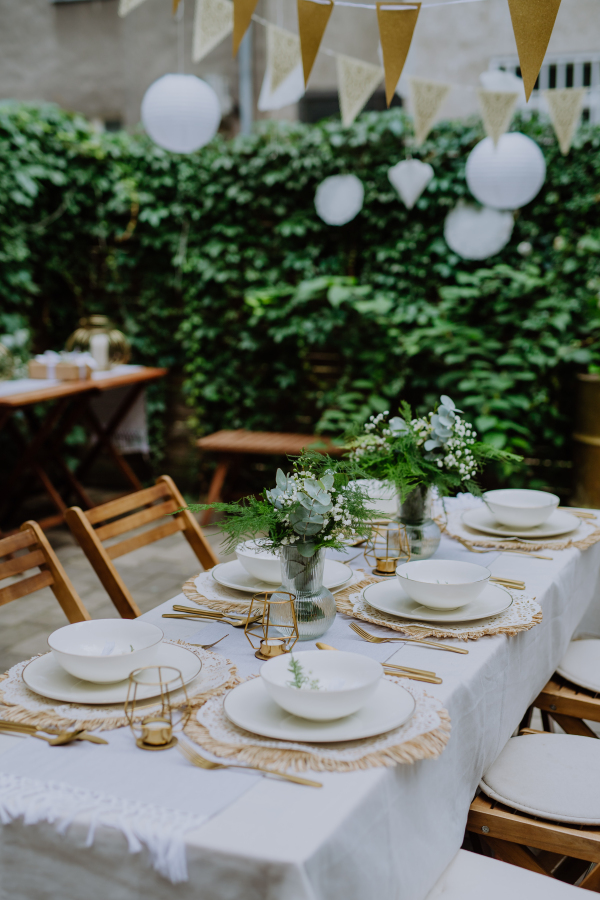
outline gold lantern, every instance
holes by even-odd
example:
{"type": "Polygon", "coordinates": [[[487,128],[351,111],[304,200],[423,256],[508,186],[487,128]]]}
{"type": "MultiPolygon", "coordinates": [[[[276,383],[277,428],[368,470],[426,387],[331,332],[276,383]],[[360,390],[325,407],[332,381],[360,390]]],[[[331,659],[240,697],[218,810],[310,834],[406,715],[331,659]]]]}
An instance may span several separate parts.
{"type": "Polygon", "coordinates": [[[106,315],[92,315],[91,316],[80,319],[78,328],[71,334],[66,343],[66,349],[85,352],[90,352],[91,339],[95,335],[105,333],[108,337],[108,362],[112,365],[126,364],[131,357],[131,344],[127,337],[117,329],[106,315]]]}
{"type": "Polygon", "coordinates": [[[183,690],[185,702],[182,708],[178,703],[178,710],[182,713],[178,724],[179,730],[183,730],[189,720],[192,711],[182,675],[178,669],[168,666],[149,666],[134,670],[130,675],[127,696],[124,707],[125,715],[139,748],[149,750],[162,750],[169,749],[177,744],[177,738],[174,733],[173,708],[171,697],[173,692],[183,690]],[[151,701],[153,708],[160,703],[160,711],[154,711],[139,721],[140,709],[149,704],[138,696],[139,691],[146,687],[158,688],[159,696],[151,701]]]}
{"type": "Polygon", "coordinates": [[[384,526],[374,526],[366,545],[364,556],[368,563],[373,566],[373,574],[390,577],[395,575],[396,568],[400,563],[410,561],[410,543],[404,525],[397,523],[391,523],[384,526]]]}
{"type": "Polygon", "coordinates": [[[280,591],[264,592],[253,595],[248,612],[245,634],[255,652],[257,659],[266,660],[289,652],[299,639],[299,633],[295,605],[296,596],[288,592],[280,591]],[[254,643],[253,639],[258,640],[258,644],[254,643]],[[257,621],[251,621],[256,617],[257,621]]]}

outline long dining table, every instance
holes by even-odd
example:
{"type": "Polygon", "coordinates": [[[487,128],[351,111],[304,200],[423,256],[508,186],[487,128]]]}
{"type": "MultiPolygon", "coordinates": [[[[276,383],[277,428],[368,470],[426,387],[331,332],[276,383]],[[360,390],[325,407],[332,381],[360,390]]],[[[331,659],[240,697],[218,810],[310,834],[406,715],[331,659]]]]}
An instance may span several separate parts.
{"type": "MultiPolygon", "coordinates": [[[[469,806],[481,777],[519,725],[526,710],[552,674],[574,634],[600,635],[600,543],[587,549],[543,550],[548,559],[494,551],[476,555],[444,535],[435,557],[473,561],[488,567],[493,575],[525,580],[527,594],[541,603],[543,622],[513,636],[487,636],[464,644],[469,655],[444,652],[409,643],[389,644],[389,659],[409,666],[432,669],[444,680],[440,685],[426,685],[426,690],[441,700],[451,716],[452,730],[448,744],[438,759],[344,773],[307,773],[324,784],[320,791],[252,775],[248,787],[186,834],[187,880],[173,885],[153,870],[144,851],[134,853],[119,828],[97,827],[92,846],[85,847],[90,822],[83,809],[60,834],[51,822],[25,826],[18,820],[2,827],[0,846],[0,896],[17,900],[61,897],[65,900],[164,900],[168,898],[220,900],[422,900],[461,847],[469,806]]],[[[205,776],[206,791],[227,791],[241,775],[228,771],[206,772],[186,768],[179,754],[169,750],[154,765],[159,778],[148,777],[147,800],[157,802],[158,791],[183,771],[193,799],[194,775],[205,776]]],[[[175,604],[190,604],[182,593],[145,614],[143,619],[160,625],[167,638],[200,642],[202,633],[214,634],[215,625],[161,617],[175,604]]],[[[258,671],[260,665],[238,629],[227,629],[230,635],[215,648],[237,664],[242,676],[258,671]]],[[[366,646],[349,628],[350,619],[340,614],[326,640],[360,652],[366,646]]],[[[11,750],[21,738],[0,735],[0,774],[11,750]]],[[[88,783],[92,789],[100,776],[90,762],[88,783]]],[[[109,742],[125,739],[116,732],[102,732],[109,742]]],[[[366,568],[361,554],[350,565],[366,568]]],[[[104,747],[88,750],[99,760],[104,747]]],[[[309,641],[301,649],[314,649],[309,641]]]]}

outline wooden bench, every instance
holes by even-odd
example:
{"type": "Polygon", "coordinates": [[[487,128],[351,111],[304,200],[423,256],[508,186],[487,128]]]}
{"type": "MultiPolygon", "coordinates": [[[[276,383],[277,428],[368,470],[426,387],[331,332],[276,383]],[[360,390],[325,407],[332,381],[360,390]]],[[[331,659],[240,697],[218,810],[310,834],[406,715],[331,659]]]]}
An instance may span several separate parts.
{"type": "MultiPolygon", "coordinates": [[[[223,485],[230,467],[235,459],[247,454],[260,455],[298,455],[305,449],[311,449],[324,454],[341,456],[345,448],[333,443],[330,438],[317,435],[286,433],[256,432],[240,429],[236,430],[222,430],[197,440],[197,446],[202,450],[218,453],[218,463],[209,488],[207,503],[213,503],[221,500],[223,485]]],[[[210,521],[211,510],[205,510],[201,521],[204,526],[210,521]]]]}

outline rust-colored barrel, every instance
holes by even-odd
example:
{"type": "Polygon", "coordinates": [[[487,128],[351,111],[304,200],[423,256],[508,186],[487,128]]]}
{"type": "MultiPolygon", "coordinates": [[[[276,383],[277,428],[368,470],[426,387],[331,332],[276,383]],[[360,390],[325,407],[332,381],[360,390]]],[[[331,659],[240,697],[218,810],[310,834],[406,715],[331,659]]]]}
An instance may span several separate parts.
{"type": "Polygon", "coordinates": [[[577,397],[575,425],[573,436],[574,488],[573,505],[583,507],[600,508],[600,375],[592,374],[578,374],[577,397]]]}

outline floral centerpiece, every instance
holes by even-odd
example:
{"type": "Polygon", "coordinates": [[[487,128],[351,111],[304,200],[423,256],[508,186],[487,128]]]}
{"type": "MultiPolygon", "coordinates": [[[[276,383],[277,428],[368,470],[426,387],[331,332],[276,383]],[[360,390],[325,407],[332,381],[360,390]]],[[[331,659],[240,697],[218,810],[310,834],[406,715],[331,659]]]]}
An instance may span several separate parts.
{"type": "Polygon", "coordinates": [[[326,549],[345,549],[348,538],[370,536],[373,510],[368,504],[368,497],[355,480],[361,473],[353,460],[334,460],[327,456],[307,451],[293,462],[292,472],[287,474],[278,468],[275,488],[264,490],[261,497],[249,497],[235,503],[216,503],[208,505],[189,505],[192,511],[210,509],[227,514],[218,526],[226,536],[224,547],[230,553],[243,542],[252,539],[265,549],[280,553],[283,590],[295,594],[300,640],[314,639],[325,632],[335,617],[335,602],[329,590],[322,585],[326,549]]]}
{"type": "Polygon", "coordinates": [[[494,460],[509,462],[520,462],[521,458],[479,440],[473,426],[462,418],[462,412],[447,395],[441,395],[439,407],[422,417],[413,417],[412,410],[405,401],[401,405],[402,415],[389,418],[389,411],[369,418],[362,433],[350,438],[351,458],[372,478],[391,483],[395,486],[400,500],[399,519],[406,526],[411,546],[411,559],[422,559],[431,556],[439,546],[440,531],[431,517],[432,489],[436,488],[441,498],[463,490],[478,495],[482,493],[475,478],[487,461],[494,460]]]}

